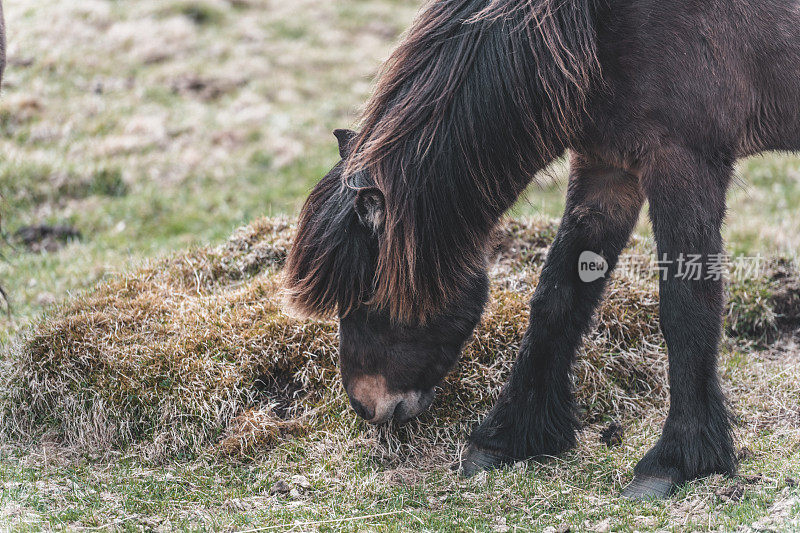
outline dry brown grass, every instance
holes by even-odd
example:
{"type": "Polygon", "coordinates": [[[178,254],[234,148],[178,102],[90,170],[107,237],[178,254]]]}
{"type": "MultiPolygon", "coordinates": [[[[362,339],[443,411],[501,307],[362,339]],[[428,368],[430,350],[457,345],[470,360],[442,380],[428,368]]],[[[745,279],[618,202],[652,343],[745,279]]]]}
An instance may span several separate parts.
{"type": "MultiPolygon", "coordinates": [[[[335,439],[348,410],[336,368],[336,328],[334,323],[297,320],[281,312],[279,275],[294,229],[286,219],[262,219],[239,231],[221,247],[196,249],[113,278],[51,312],[14,345],[5,365],[0,404],[0,427],[6,438],[27,439],[46,437],[67,446],[94,452],[132,447],[148,458],[159,459],[185,453],[209,452],[229,457],[251,457],[289,437],[316,431],[330,432],[335,439]]],[[[550,221],[509,222],[498,235],[497,256],[492,269],[492,299],[481,324],[458,367],[442,385],[435,407],[419,421],[400,428],[373,430],[363,438],[383,444],[374,447],[383,457],[405,451],[457,446],[472,423],[489,407],[508,375],[527,321],[527,300],[539,277],[543,257],[556,229],[550,221]]],[[[658,326],[656,285],[653,278],[622,271],[614,279],[576,366],[575,389],[587,424],[613,418],[624,423],[649,413],[662,413],[667,399],[665,350],[658,326]]],[[[760,290],[753,295],[736,285],[730,315],[738,317],[733,332],[755,329],[738,327],[768,307],[784,328],[792,324],[780,306],[797,298],[796,271],[783,263],[784,277],[770,276],[767,292],[760,290]]],[[[769,357],[738,370],[739,387],[763,390],[770,381],[757,365],[769,365],[769,357]]],[[[781,402],[795,401],[797,386],[781,392],[781,402]]],[[[636,240],[630,254],[646,253],[646,242],[636,240]]]]}

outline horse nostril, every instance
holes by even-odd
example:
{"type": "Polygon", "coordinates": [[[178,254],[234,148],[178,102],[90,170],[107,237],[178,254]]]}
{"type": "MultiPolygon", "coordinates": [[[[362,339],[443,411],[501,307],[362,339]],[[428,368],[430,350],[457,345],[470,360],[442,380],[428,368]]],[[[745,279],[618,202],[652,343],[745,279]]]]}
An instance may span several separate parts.
{"type": "Polygon", "coordinates": [[[353,408],[360,417],[366,420],[372,420],[374,417],[374,410],[370,410],[358,401],[350,397],[350,403],[353,408]]]}
{"type": "Polygon", "coordinates": [[[400,422],[406,421],[406,405],[404,400],[400,400],[395,406],[392,412],[391,418],[393,418],[400,422]]]}

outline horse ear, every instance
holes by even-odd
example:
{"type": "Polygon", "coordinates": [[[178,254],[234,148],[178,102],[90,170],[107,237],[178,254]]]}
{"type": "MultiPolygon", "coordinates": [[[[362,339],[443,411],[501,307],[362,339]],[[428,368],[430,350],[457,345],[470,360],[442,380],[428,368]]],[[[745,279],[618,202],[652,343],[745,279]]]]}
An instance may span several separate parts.
{"type": "Polygon", "coordinates": [[[355,131],[344,129],[338,129],[333,132],[339,143],[339,152],[342,159],[347,158],[350,154],[353,141],[357,135],[355,131]]]}
{"type": "Polygon", "coordinates": [[[383,193],[376,187],[366,187],[358,190],[355,202],[355,208],[361,223],[366,227],[376,233],[380,232],[383,227],[385,219],[385,199],[383,193]]]}

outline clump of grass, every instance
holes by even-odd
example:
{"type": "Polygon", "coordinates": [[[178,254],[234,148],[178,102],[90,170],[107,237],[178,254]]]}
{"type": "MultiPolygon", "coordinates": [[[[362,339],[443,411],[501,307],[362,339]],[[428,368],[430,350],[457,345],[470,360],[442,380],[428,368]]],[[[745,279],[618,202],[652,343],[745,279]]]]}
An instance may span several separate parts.
{"type": "Polygon", "coordinates": [[[212,451],[223,458],[246,459],[255,459],[261,451],[277,446],[281,441],[291,436],[300,436],[306,432],[308,428],[306,423],[311,413],[300,419],[284,420],[269,409],[249,409],[242,414],[233,418],[222,437],[214,447],[212,451]]]}
{"type": "MultiPolygon", "coordinates": [[[[353,422],[340,414],[349,411],[336,368],[337,336],[334,322],[299,321],[281,312],[280,271],[292,238],[293,225],[285,219],[263,219],[239,231],[223,246],[193,250],[111,279],[53,311],[19,341],[6,361],[0,401],[0,431],[17,439],[33,438],[46,433],[67,445],[97,451],[133,446],[152,458],[211,451],[223,456],[247,457],[290,437],[319,429],[332,432],[353,422]]],[[[526,327],[530,292],[538,282],[542,262],[529,259],[543,256],[554,235],[555,224],[539,222],[512,222],[498,233],[491,303],[457,370],[443,383],[435,406],[422,420],[394,430],[400,441],[415,449],[436,443],[457,443],[477,417],[489,408],[509,373],[526,327]]],[[[657,290],[654,281],[621,272],[613,281],[576,365],[574,387],[587,424],[611,416],[624,422],[666,402],[666,354],[657,319],[657,290]]],[[[752,308],[733,312],[745,318],[752,308]]]]}
{"type": "Polygon", "coordinates": [[[102,167],[95,170],[86,184],[86,188],[89,194],[110,197],[120,197],[125,196],[128,192],[128,186],[123,178],[122,172],[119,168],[109,167],[102,167]]]}
{"type": "Polygon", "coordinates": [[[729,335],[736,337],[742,337],[759,340],[777,332],[777,318],[772,303],[772,297],[775,287],[771,280],[762,278],[756,278],[733,284],[729,287],[729,305],[726,320],[726,328],[729,335]]]}
{"type": "MultiPolygon", "coordinates": [[[[143,444],[145,454],[156,457],[168,452],[198,451],[215,439],[247,406],[268,408],[275,399],[263,395],[255,385],[281,374],[290,376],[309,404],[320,384],[333,381],[334,363],[330,349],[335,343],[335,332],[331,324],[298,324],[279,310],[277,270],[285,257],[290,225],[280,221],[264,221],[236,234],[228,243],[216,249],[202,249],[155,263],[136,272],[109,280],[97,288],[52,312],[16,346],[10,371],[13,375],[4,393],[3,428],[18,436],[33,434],[46,425],[66,444],[94,450],[143,444]]],[[[287,417],[302,414],[302,401],[293,409],[287,410],[287,417]]]]}
{"type": "Polygon", "coordinates": [[[735,281],[729,287],[729,304],[726,319],[726,327],[728,334],[734,337],[740,337],[761,342],[773,340],[779,335],[800,330],[800,272],[795,264],[785,259],[773,259],[766,266],[763,273],[757,276],[735,281]]]}

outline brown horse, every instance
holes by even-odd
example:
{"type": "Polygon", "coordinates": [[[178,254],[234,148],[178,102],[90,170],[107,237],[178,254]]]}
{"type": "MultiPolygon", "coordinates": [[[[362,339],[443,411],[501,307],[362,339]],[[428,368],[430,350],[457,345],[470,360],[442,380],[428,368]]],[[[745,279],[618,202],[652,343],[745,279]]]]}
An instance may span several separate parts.
{"type": "Polygon", "coordinates": [[[374,423],[413,417],[431,405],[434,388],[455,364],[487,301],[486,251],[493,227],[540,170],[569,150],[572,167],[565,214],[531,303],[530,323],[510,379],[493,409],[472,434],[462,467],[465,474],[536,456],[557,454],[575,445],[578,425],[569,377],[573,359],[604,291],[605,278],[583,283],[579,275],[579,258],[586,250],[602,256],[612,270],[647,200],[664,274],[660,283],[661,325],[669,351],[671,402],[662,437],[637,465],[634,480],[624,493],[633,497],[665,496],[683,482],[715,472],[731,474],[737,469],[729,413],[718,382],[717,359],[723,304],[723,281],[712,275],[713,260],[723,252],[721,233],[727,192],[736,159],[767,150],[800,149],[800,6],[787,0],[438,0],[429,3],[384,69],[358,132],[337,131],[343,161],[315,187],[303,210],[285,275],[292,305],[312,316],[337,314],[340,320],[340,360],[344,386],[358,415],[374,423]],[[701,275],[688,279],[679,275],[680,256],[700,257],[701,275]]]}

